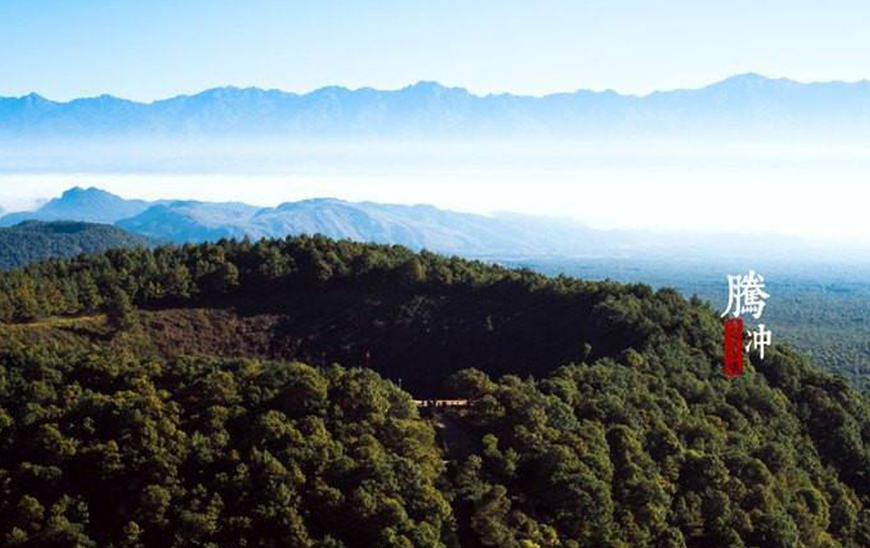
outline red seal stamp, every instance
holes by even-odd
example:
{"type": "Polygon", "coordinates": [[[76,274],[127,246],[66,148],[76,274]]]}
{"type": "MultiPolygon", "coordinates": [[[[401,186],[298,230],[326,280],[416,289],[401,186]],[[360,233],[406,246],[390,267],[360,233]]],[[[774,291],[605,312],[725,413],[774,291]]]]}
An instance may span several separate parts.
{"type": "Polygon", "coordinates": [[[740,375],[743,371],[743,321],[739,318],[728,318],[724,324],[724,371],[725,375],[732,378],[740,375]]]}

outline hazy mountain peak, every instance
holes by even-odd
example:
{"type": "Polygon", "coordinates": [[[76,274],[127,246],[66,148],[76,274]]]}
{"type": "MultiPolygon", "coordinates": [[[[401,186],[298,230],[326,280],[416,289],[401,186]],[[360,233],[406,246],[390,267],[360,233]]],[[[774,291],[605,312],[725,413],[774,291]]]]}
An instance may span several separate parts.
{"type": "Polygon", "coordinates": [[[721,82],[742,83],[754,83],[765,82],[775,80],[759,73],[751,72],[738,74],[725,79],[721,82]]]}
{"type": "Polygon", "coordinates": [[[293,202],[284,202],[281,206],[290,206],[300,204],[311,204],[340,203],[347,203],[346,201],[338,198],[326,196],[327,197],[322,197],[310,198],[297,201],[293,202]]]}
{"type": "Polygon", "coordinates": [[[786,86],[791,87],[805,86],[810,84],[805,84],[786,78],[773,78],[752,72],[735,75],[701,89],[741,89],[745,90],[750,89],[755,90],[774,89],[786,86]]]}
{"type": "Polygon", "coordinates": [[[120,197],[104,190],[94,187],[84,188],[80,186],[75,186],[63,192],[59,200],[66,201],[88,199],[113,199],[122,200],[120,197]]]}
{"type": "Polygon", "coordinates": [[[346,87],[337,85],[330,85],[322,87],[316,89],[303,95],[305,97],[331,96],[338,95],[348,95],[364,91],[370,90],[370,88],[365,88],[361,90],[352,90],[346,87]]]}
{"type": "Polygon", "coordinates": [[[104,93],[97,96],[80,98],[69,101],[69,104],[85,103],[98,104],[125,103],[136,104],[132,101],[116,97],[110,94],[104,93]]]}
{"type": "Polygon", "coordinates": [[[207,89],[193,96],[195,97],[206,98],[227,99],[229,98],[234,99],[245,98],[250,99],[257,98],[273,94],[288,95],[288,93],[280,90],[268,90],[257,87],[251,87],[223,86],[207,89]]]}
{"type": "Polygon", "coordinates": [[[429,90],[456,89],[463,89],[461,88],[449,88],[443,85],[436,81],[425,80],[421,80],[407,87],[406,89],[429,90]]]}
{"type": "Polygon", "coordinates": [[[141,200],[127,200],[104,190],[94,187],[84,188],[80,186],[75,186],[62,193],[60,197],[52,199],[35,211],[14,213],[4,216],[0,221],[0,226],[11,226],[26,220],[53,221],[78,221],[102,223],[113,223],[121,219],[139,214],[152,204],[141,200]]]}
{"type": "Polygon", "coordinates": [[[62,193],[60,198],[53,199],[44,205],[38,212],[53,214],[61,218],[66,215],[70,215],[65,219],[97,222],[104,221],[103,216],[113,217],[115,211],[130,211],[130,204],[140,204],[145,203],[140,201],[129,201],[109,192],[95,187],[83,188],[78,185],[62,193]]]}
{"type": "Polygon", "coordinates": [[[411,85],[401,89],[399,92],[410,92],[415,94],[434,95],[454,94],[459,95],[472,95],[466,88],[460,87],[451,87],[445,86],[436,81],[421,80],[411,85]]]}
{"type": "Polygon", "coordinates": [[[52,104],[54,102],[46,98],[35,92],[32,92],[28,94],[20,97],[18,101],[28,107],[35,107],[46,106],[52,104]]]}

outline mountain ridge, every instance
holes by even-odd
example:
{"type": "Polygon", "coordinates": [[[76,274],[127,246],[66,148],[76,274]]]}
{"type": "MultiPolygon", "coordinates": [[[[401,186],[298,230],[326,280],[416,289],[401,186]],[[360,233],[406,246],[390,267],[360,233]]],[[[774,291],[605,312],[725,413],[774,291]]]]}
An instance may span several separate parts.
{"type": "Polygon", "coordinates": [[[405,91],[426,89],[431,90],[454,91],[477,98],[511,97],[520,98],[541,99],[578,94],[610,95],[625,98],[644,99],[655,95],[679,92],[692,92],[708,90],[736,84],[743,85],[747,83],[767,85],[816,86],[859,86],[870,85],[870,79],[848,80],[824,80],[802,81],[787,77],[772,77],[752,71],[735,74],[700,86],[684,86],[658,89],[643,93],[621,92],[611,88],[598,89],[580,88],[537,94],[532,94],[504,91],[476,93],[463,86],[447,85],[434,80],[422,80],[396,88],[378,88],[370,86],[351,87],[337,84],[325,85],[306,91],[292,91],[279,88],[272,88],[256,86],[239,86],[231,84],[206,88],[198,92],[178,94],[151,100],[135,100],[108,93],[98,95],[77,97],[66,100],[56,100],[46,97],[35,91],[22,95],[0,95],[0,101],[9,100],[44,103],[56,105],[68,105],[74,103],[105,101],[109,100],[120,101],[133,105],[150,106],[178,99],[184,99],[227,94],[231,95],[246,94],[299,97],[332,93],[397,93],[405,91]]]}
{"type": "MultiPolygon", "coordinates": [[[[9,226],[25,220],[95,222],[115,225],[127,231],[156,240],[182,244],[233,238],[280,238],[303,234],[321,234],[332,238],[395,245],[463,256],[504,258],[521,256],[691,258],[744,257],[788,258],[793,256],[828,257],[835,249],[812,247],[793,237],[715,234],[705,235],[658,234],[621,230],[597,230],[572,220],[503,212],[486,215],[453,211],[426,204],[407,205],[367,201],[352,202],[334,198],[312,198],[265,207],[238,202],[207,202],[195,200],[128,200],[94,187],[74,187],[34,212],[19,212],[0,217],[0,226],[9,226]]],[[[844,247],[841,252],[855,251],[844,247]]]]}
{"type": "Polygon", "coordinates": [[[53,221],[73,221],[90,222],[111,224],[123,218],[134,216],[157,203],[140,200],[128,200],[95,187],[83,188],[79,186],[74,186],[66,191],[59,197],[50,200],[36,211],[28,212],[16,212],[0,217],[0,227],[9,227],[26,220],[53,221]]]}
{"type": "Polygon", "coordinates": [[[701,87],[656,91],[643,95],[622,94],[612,90],[579,90],[538,95],[503,93],[476,94],[462,87],[449,87],[433,81],[422,81],[394,90],[329,86],[302,93],[252,87],[224,86],[147,102],[136,102],[106,94],[63,102],[47,99],[35,93],[19,97],[0,97],[0,138],[52,138],[72,134],[79,140],[121,135],[140,138],[175,137],[203,139],[240,134],[268,138],[350,139],[364,137],[394,140],[461,136],[497,139],[519,138],[672,137],[706,135],[722,137],[813,135],[817,134],[870,135],[870,81],[804,83],[786,78],[771,78],[748,72],[701,87]]]}

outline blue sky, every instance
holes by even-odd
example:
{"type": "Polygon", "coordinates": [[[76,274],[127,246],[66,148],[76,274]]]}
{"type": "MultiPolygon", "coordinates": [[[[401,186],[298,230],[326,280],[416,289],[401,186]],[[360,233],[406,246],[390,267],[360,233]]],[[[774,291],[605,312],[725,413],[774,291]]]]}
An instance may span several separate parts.
{"type": "Polygon", "coordinates": [[[665,0],[575,0],[571,1],[459,0],[289,0],[175,0],[0,0],[0,96],[22,95],[34,91],[57,100],[107,93],[143,101],[227,84],[304,91],[331,84],[396,88],[421,80],[435,80],[481,93],[506,91],[536,94],[581,88],[612,89],[629,93],[702,85],[737,73],[754,72],[803,80],[857,80],[870,76],[870,33],[866,32],[870,3],[858,1],[752,0],[707,1],[665,0]]]}
{"type": "MultiPolygon", "coordinates": [[[[304,92],[328,85],[396,89],[425,79],[465,87],[476,93],[505,92],[539,94],[583,88],[642,94],[658,89],[698,87],[747,71],[802,81],[859,80],[870,77],[870,1],[738,0],[721,1],[675,0],[236,0],[0,0],[0,97],[36,92],[57,101],[106,93],[144,101],[226,85],[264,87],[304,92]]],[[[439,160],[439,169],[389,156],[372,169],[368,162],[337,167],[326,161],[324,170],[290,170],[254,180],[249,175],[169,173],[0,173],[0,205],[10,210],[30,207],[74,184],[100,186],[128,197],[247,201],[264,205],[316,196],[409,203],[428,203],[465,211],[507,210],[569,216],[596,226],[700,231],[749,230],[870,241],[870,219],[865,215],[868,147],[851,150],[833,144],[830,150],[695,150],[690,147],[651,153],[647,147],[565,153],[565,170],[552,173],[546,169],[548,154],[528,160],[529,168],[505,173],[488,165],[485,170],[463,157],[439,160]],[[725,192],[738,180],[744,193],[725,192]]]]}

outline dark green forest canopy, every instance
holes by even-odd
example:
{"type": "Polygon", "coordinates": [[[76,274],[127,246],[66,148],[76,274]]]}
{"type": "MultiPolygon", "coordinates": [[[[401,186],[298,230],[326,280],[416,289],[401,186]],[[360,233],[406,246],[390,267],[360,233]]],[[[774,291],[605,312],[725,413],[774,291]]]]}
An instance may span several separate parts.
{"type": "Polygon", "coordinates": [[[438,486],[444,471],[432,427],[419,419],[410,397],[369,370],[332,368],[320,371],[301,364],[183,360],[171,363],[141,362],[134,357],[92,353],[77,356],[34,350],[4,357],[0,375],[0,444],[0,530],[3,546],[437,546],[450,529],[451,508],[438,486]]]}
{"type": "Polygon", "coordinates": [[[721,319],[705,305],[666,289],[557,278],[393,247],[302,237],[284,240],[109,251],[100,255],[53,261],[0,277],[0,393],[0,544],[11,546],[325,546],[598,547],[870,547],[870,403],[843,380],[820,371],[794,350],[775,344],[762,361],[750,354],[744,376],[732,381],[721,374],[721,319]],[[421,417],[400,381],[415,397],[441,394],[471,400],[471,407],[421,417]],[[320,368],[291,361],[302,357],[320,368]]]}
{"type": "Polygon", "coordinates": [[[655,340],[674,336],[708,353],[712,366],[720,345],[719,322],[701,303],[688,303],[672,290],[653,292],[646,286],[582,281],[564,277],[553,279],[533,273],[426,253],[415,254],[405,248],[303,237],[253,243],[236,241],[155,249],[112,250],[100,255],[52,261],[21,271],[0,275],[0,322],[26,322],[57,316],[79,316],[114,310],[119,296],[148,311],[202,309],[185,327],[167,325],[172,316],[147,314],[142,318],[147,332],[161,341],[171,340],[168,350],[188,348],[198,354],[225,354],[200,343],[232,321],[247,327],[255,319],[271,318],[266,333],[224,329],[216,339],[236,339],[228,347],[246,356],[265,346],[262,357],[292,359],[324,365],[334,362],[371,367],[420,396],[434,396],[447,375],[471,365],[496,376],[509,372],[542,375],[568,363],[618,355],[630,348],[641,351],[655,340]]]}
{"type": "Polygon", "coordinates": [[[107,225],[79,222],[67,222],[63,221],[51,222],[26,221],[12,227],[0,229],[0,271],[21,267],[56,257],[73,257],[80,254],[91,254],[104,251],[112,248],[146,246],[154,244],[150,239],[129,233],[119,228],[107,225]]]}

